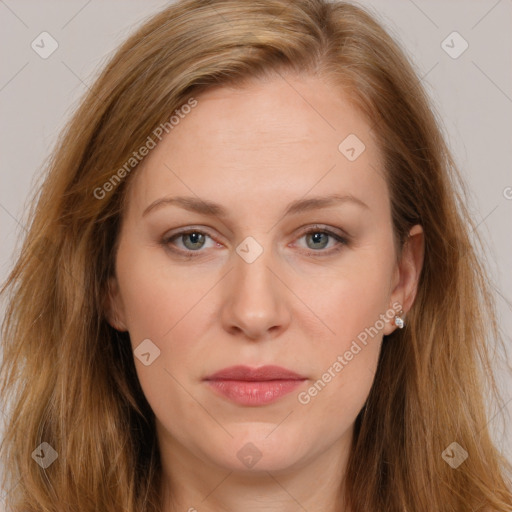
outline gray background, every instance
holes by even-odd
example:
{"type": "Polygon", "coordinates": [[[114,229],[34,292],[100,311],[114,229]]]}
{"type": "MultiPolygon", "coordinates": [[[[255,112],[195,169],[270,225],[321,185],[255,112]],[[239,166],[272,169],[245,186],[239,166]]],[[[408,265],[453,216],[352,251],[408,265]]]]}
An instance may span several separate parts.
{"type": "MultiPolygon", "coordinates": [[[[488,264],[495,282],[501,325],[506,337],[507,346],[511,346],[512,318],[510,304],[512,284],[510,256],[512,249],[511,225],[512,217],[512,117],[512,0],[461,0],[457,1],[397,0],[362,0],[362,4],[374,8],[383,23],[410,55],[443,123],[443,129],[471,192],[470,208],[487,243],[488,264]],[[441,43],[454,31],[458,31],[470,46],[456,60],[447,54],[441,43]]],[[[107,58],[136,26],[168,3],[163,1],[98,1],[28,1],[0,0],[1,67],[0,76],[0,107],[1,111],[0,142],[1,165],[0,208],[0,281],[4,280],[13,261],[13,251],[24,232],[26,201],[45,160],[71,112],[107,58]],[[58,48],[48,59],[42,59],[30,46],[43,31],[48,31],[58,43],[58,48]]],[[[512,382],[504,367],[498,367],[505,407],[500,409],[490,403],[490,423],[498,444],[512,461],[512,382]]],[[[447,39],[454,51],[460,48],[460,41],[447,39]]],[[[510,352],[508,364],[512,364],[510,352]]]]}

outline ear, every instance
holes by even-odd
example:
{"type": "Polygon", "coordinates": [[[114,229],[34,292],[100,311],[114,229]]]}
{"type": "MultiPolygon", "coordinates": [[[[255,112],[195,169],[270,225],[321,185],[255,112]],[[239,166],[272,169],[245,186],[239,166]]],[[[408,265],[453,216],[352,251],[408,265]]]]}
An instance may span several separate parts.
{"type": "Polygon", "coordinates": [[[119,331],[128,331],[127,327],[125,323],[125,313],[119,289],[118,283],[116,277],[110,277],[108,281],[107,290],[104,306],[105,315],[108,323],[115,329],[119,331]]]}
{"type": "MultiPolygon", "coordinates": [[[[414,302],[417,292],[419,279],[420,277],[424,259],[424,233],[421,225],[415,225],[411,229],[402,249],[401,259],[396,267],[392,293],[390,300],[391,304],[399,303],[402,307],[403,314],[402,317],[410,310],[414,302]]],[[[384,335],[389,335],[397,328],[393,320],[385,325],[384,335]]]]}

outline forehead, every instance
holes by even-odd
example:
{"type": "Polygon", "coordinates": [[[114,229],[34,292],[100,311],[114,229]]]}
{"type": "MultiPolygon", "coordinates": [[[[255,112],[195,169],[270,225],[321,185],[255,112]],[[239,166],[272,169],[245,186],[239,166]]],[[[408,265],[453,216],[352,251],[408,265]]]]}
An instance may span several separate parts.
{"type": "Polygon", "coordinates": [[[195,195],[223,203],[229,198],[233,205],[238,201],[240,206],[261,196],[283,202],[303,196],[310,191],[314,194],[338,192],[365,196],[368,201],[386,194],[386,185],[383,179],[381,156],[368,122],[342,91],[315,77],[300,77],[283,76],[271,80],[255,81],[242,87],[216,87],[196,96],[197,106],[189,111],[150,153],[136,171],[128,199],[139,211],[155,199],[166,194],[178,194],[195,195]]]}

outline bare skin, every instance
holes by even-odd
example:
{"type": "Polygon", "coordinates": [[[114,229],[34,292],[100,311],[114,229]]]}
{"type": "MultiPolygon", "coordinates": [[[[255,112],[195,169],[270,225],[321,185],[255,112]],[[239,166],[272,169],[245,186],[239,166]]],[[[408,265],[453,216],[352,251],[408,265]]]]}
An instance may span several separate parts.
{"type": "Polygon", "coordinates": [[[372,386],[383,336],[397,328],[388,313],[397,304],[406,314],[414,300],[423,259],[423,233],[420,226],[413,226],[399,262],[394,247],[388,188],[383,177],[382,157],[365,119],[341,92],[317,77],[289,77],[251,83],[239,89],[220,87],[197,97],[198,105],[146,157],[129,187],[109,305],[109,320],[116,329],[128,331],[134,351],[147,338],[161,351],[149,366],[134,358],[140,383],[157,419],[157,431],[164,471],[164,511],[222,511],[337,512],[345,510],[338,504],[355,422],[372,386]],[[233,364],[257,367],[269,364],[282,366],[306,377],[296,390],[267,405],[243,406],[213,391],[204,377],[233,364]],[[163,197],[188,196],[218,203],[227,211],[224,217],[189,211],[174,204],[161,203],[142,214],[151,204],[163,197]],[[324,207],[283,215],[291,201],[333,194],[355,197],[324,207]],[[352,162],[337,147],[351,133],[365,144],[365,150],[352,162]],[[360,334],[373,325],[379,329],[350,359],[344,357],[360,334]],[[255,254],[259,246],[264,251],[250,263],[240,255],[255,254]],[[325,385],[318,392],[308,391],[322,378],[325,385]],[[341,371],[334,368],[340,354],[345,362],[341,371]],[[246,453],[259,460],[249,468],[246,453]],[[190,234],[173,237],[180,228],[188,229],[190,234]],[[326,233],[326,229],[345,239],[345,243],[326,233]]]}

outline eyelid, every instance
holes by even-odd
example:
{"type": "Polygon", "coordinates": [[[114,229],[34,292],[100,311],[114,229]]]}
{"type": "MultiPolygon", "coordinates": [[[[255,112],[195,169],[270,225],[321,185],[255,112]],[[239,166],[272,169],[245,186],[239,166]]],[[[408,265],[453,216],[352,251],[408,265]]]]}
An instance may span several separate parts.
{"type": "Polygon", "coordinates": [[[325,232],[337,237],[344,239],[348,242],[351,238],[351,236],[343,230],[339,228],[335,228],[327,225],[317,224],[312,224],[300,229],[301,236],[302,236],[311,232],[325,232]]]}
{"type": "MultiPolygon", "coordinates": [[[[319,232],[324,233],[337,241],[336,246],[328,250],[311,250],[303,249],[308,256],[320,257],[330,255],[338,251],[344,246],[348,245],[351,241],[351,236],[338,228],[332,228],[326,225],[314,224],[301,228],[299,234],[295,239],[299,239],[310,233],[315,233],[319,232]]],[[[202,256],[205,251],[200,249],[196,251],[178,249],[171,246],[171,242],[175,239],[187,234],[196,233],[202,234],[207,236],[213,241],[218,244],[217,240],[203,227],[188,226],[180,230],[169,235],[165,235],[160,243],[173,252],[188,258],[202,256]]]]}
{"type": "Polygon", "coordinates": [[[166,247],[170,250],[175,253],[187,257],[191,257],[200,256],[205,252],[201,250],[195,251],[187,251],[173,247],[171,247],[171,242],[181,236],[188,234],[195,233],[199,233],[207,236],[216,243],[220,243],[203,227],[188,226],[169,235],[164,235],[161,241],[161,244],[166,247]]]}
{"type": "Polygon", "coordinates": [[[343,231],[339,233],[334,230],[340,228],[332,228],[324,225],[314,224],[303,229],[297,238],[299,239],[308,234],[317,232],[324,233],[336,240],[337,244],[333,247],[327,250],[317,250],[319,251],[305,249],[306,255],[316,257],[327,257],[336,253],[351,242],[351,237],[343,231]]]}

